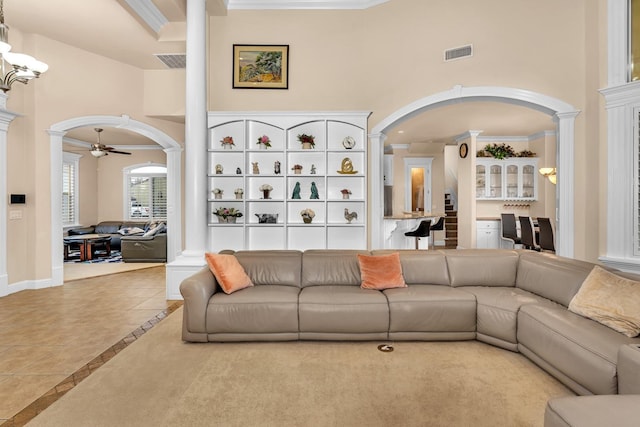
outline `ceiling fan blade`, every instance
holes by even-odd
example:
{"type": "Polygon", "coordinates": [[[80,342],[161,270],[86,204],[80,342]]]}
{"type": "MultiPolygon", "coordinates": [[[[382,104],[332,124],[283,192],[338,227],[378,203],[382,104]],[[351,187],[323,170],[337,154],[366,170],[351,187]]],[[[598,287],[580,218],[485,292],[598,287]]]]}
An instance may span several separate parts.
{"type": "Polygon", "coordinates": [[[131,155],[131,154],[132,153],[128,152],[119,151],[115,150],[112,149],[107,151],[110,153],[114,153],[118,154],[131,155]]]}

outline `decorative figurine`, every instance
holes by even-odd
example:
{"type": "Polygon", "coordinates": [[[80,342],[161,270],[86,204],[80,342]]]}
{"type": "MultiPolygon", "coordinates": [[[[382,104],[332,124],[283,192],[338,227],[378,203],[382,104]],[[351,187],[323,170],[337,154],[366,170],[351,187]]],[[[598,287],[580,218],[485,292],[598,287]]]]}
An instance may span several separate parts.
{"type": "Polygon", "coordinates": [[[311,194],[310,199],[319,199],[319,195],[318,190],[314,181],[311,184],[311,194]]]}
{"type": "Polygon", "coordinates": [[[312,174],[316,174],[316,168],[314,164],[312,164],[310,173],[312,174]]]}
{"type": "Polygon", "coordinates": [[[241,168],[239,167],[237,167],[236,170],[236,174],[240,175],[241,174],[242,174],[241,168]]]}
{"type": "Polygon", "coordinates": [[[223,174],[223,166],[220,164],[216,164],[215,169],[215,173],[218,174],[223,174]]]}
{"type": "Polygon", "coordinates": [[[358,216],[356,212],[349,212],[348,208],[345,208],[344,212],[344,216],[348,223],[350,224],[352,221],[352,220],[357,219],[358,216]]]}
{"type": "Polygon", "coordinates": [[[260,174],[259,165],[258,167],[258,162],[252,162],[253,174],[260,174]]]}
{"type": "Polygon", "coordinates": [[[300,192],[301,191],[300,184],[299,182],[295,182],[297,183],[295,184],[292,196],[292,199],[301,199],[300,192]]]}
{"type": "Polygon", "coordinates": [[[279,175],[281,172],[281,165],[280,161],[275,161],[274,166],[274,174],[279,175]]]}
{"type": "Polygon", "coordinates": [[[352,161],[350,158],[346,157],[342,160],[341,165],[341,170],[337,171],[338,173],[343,174],[355,174],[358,172],[354,170],[352,161]]]}

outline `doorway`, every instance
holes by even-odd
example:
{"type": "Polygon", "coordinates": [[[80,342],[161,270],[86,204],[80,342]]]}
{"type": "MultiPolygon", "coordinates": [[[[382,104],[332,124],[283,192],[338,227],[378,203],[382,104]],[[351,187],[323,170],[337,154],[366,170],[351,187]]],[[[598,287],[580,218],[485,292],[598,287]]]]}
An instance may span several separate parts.
{"type": "MultiPolygon", "coordinates": [[[[167,262],[173,261],[181,249],[182,236],[181,205],[181,166],[182,148],[180,144],[162,131],[144,123],[134,120],[124,114],[123,116],[87,116],[75,118],[54,124],[48,131],[50,138],[50,153],[51,195],[62,194],[62,147],[64,135],[70,130],[82,127],[117,127],[137,133],[150,139],[162,147],[166,153],[167,183],[167,262]]],[[[62,216],[62,197],[51,197],[51,287],[64,284],[62,216]]]]}
{"type": "MultiPolygon", "coordinates": [[[[574,169],[575,119],[579,112],[575,107],[561,100],[542,94],[522,89],[492,86],[466,87],[459,85],[449,90],[431,95],[406,105],[379,122],[370,132],[371,153],[370,189],[371,199],[371,221],[382,221],[383,215],[382,207],[383,181],[383,157],[386,132],[408,119],[428,110],[456,103],[478,101],[492,101],[518,105],[533,109],[549,115],[557,124],[557,157],[558,179],[556,188],[558,220],[556,232],[556,254],[567,257],[574,257],[574,204],[573,193],[574,169]]],[[[384,248],[384,232],[378,227],[371,227],[371,249],[384,248]]],[[[467,217],[461,220],[475,223],[473,212],[469,212],[467,217]]]]}
{"type": "Polygon", "coordinates": [[[405,212],[431,212],[431,167],[433,158],[404,158],[405,186],[405,199],[404,208],[405,212]]]}

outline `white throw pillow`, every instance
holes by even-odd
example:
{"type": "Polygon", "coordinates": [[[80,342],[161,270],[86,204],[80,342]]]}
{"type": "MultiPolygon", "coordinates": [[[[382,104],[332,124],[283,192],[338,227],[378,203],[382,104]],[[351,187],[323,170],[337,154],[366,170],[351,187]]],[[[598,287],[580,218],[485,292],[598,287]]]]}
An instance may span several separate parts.
{"type": "Polygon", "coordinates": [[[634,337],[640,335],[640,282],[625,278],[612,273],[596,265],[584,281],[576,295],[572,299],[568,307],[570,311],[596,321],[630,337],[634,337]]]}

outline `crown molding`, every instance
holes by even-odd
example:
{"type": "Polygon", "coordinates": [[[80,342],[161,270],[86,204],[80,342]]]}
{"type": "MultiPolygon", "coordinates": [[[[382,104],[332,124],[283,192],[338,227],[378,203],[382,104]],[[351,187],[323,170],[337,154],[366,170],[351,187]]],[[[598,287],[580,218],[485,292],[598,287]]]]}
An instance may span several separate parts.
{"type": "Polygon", "coordinates": [[[149,28],[154,31],[157,35],[165,24],[166,25],[169,21],[153,2],[152,0],[123,0],[149,27],[149,28]]]}
{"type": "Polygon", "coordinates": [[[367,9],[387,2],[390,0],[271,0],[267,1],[263,0],[228,0],[227,10],[247,10],[251,9],[255,10],[278,9],[367,9]]]}

